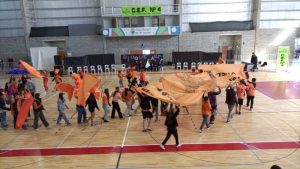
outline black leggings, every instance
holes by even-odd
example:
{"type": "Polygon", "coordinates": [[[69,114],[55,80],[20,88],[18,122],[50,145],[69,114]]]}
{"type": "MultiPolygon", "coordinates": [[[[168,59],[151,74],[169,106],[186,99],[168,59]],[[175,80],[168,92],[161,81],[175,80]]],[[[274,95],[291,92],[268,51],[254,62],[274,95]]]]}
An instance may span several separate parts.
{"type": "Polygon", "coordinates": [[[250,103],[250,108],[252,109],[253,108],[254,100],[254,96],[247,96],[247,106],[249,106],[249,101],[250,103]]]}
{"type": "Polygon", "coordinates": [[[119,103],[117,102],[112,101],[112,107],[113,105],[112,110],[111,118],[115,118],[115,110],[117,110],[119,117],[119,118],[123,118],[120,108],[119,103]]]}
{"type": "Polygon", "coordinates": [[[176,128],[168,128],[168,131],[166,137],[162,143],[162,145],[165,145],[168,140],[169,139],[171,135],[173,135],[176,141],[176,146],[179,145],[178,137],[178,133],[176,128]]]}

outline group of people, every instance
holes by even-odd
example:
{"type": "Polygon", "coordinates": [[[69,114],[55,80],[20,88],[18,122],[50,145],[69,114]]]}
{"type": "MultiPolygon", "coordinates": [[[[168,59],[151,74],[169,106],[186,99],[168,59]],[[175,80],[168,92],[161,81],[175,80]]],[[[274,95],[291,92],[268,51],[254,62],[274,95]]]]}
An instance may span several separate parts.
{"type": "MultiPolygon", "coordinates": [[[[104,113],[102,119],[105,123],[109,122],[109,114],[111,114],[110,119],[115,119],[115,112],[117,111],[119,119],[124,119],[124,116],[131,116],[139,110],[142,114],[143,120],[143,127],[142,132],[152,131],[151,127],[152,119],[155,115],[155,121],[159,121],[159,113],[158,109],[159,105],[159,100],[137,91],[135,87],[143,87],[148,85],[146,73],[143,69],[139,74],[134,66],[127,66],[125,74],[121,71],[118,72],[119,86],[115,87],[115,90],[110,94],[108,87],[102,93],[102,106],[104,113]],[[126,104],[126,109],[122,112],[120,105],[121,100],[126,104]],[[132,108],[136,101],[136,99],[138,104],[135,110],[132,108]],[[127,78],[128,84],[124,84],[123,78],[127,78]]],[[[35,85],[30,78],[24,75],[19,79],[17,85],[15,78],[11,77],[10,81],[6,85],[5,89],[0,89],[1,127],[3,128],[7,128],[6,117],[6,111],[11,110],[14,120],[14,126],[15,126],[22,101],[22,100],[31,96],[34,98],[33,106],[34,120],[33,125],[28,125],[28,120],[23,126],[23,130],[31,126],[35,129],[39,129],[38,120],[40,118],[45,127],[49,128],[49,124],[46,119],[43,113],[44,109],[40,93],[36,93],[35,85]],[[8,100],[10,107],[5,107],[8,100]]],[[[254,101],[256,82],[255,77],[249,82],[249,75],[247,74],[247,80],[241,80],[239,83],[231,84],[226,88],[226,99],[225,101],[228,106],[228,116],[226,122],[230,122],[234,114],[234,107],[236,107],[236,114],[241,114],[241,109],[243,105],[243,100],[247,94],[247,108],[250,104],[250,110],[252,110],[254,101]]],[[[221,89],[218,88],[213,91],[204,94],[202,98],[202,106],[201,111],[203,118],[202,124],[200,126],[199,131],[202,132],[205,126],[209,128],[215,121],[217,113],[217,95],[221,94],[221,89]]],[[[160,146],[163,149],[170,136],[174,135],[176,142],[176,146],[179,147],[180,145],[178,138],[177,128],[178,124],[176,118],[180,111],[179,105],[174,107],[165,102],[161,101],[160,107],[161,115],[165,115],[166,117],[165,125],[167,126],[167,133],[166,137],[160,146]]],[[[95,110],[100,110],[94,92],[91,92],[84,106],[76,105],[76,109],[78,113],[77,124],[88,123],[90,122],[91,126],[95,125],[95,110]],[[89,118],[87,118],[85,107],[86,106],[91,114],[89,118]]],[[[57,104],[58,115],[56,121],[58,126],[63,118],[67,126],[71,125],[69,120],[64,111],[69,108],[64,97],[64,93],[60,92],[58,97],[57,104]]],[[[48,91],[48,78],[47,73],[45,73],[43,82],[45,90],[48,91]]],[[[58,85],[62,80],[58,73],[53,79],[58,85]]],[[[192,75],[195,74],[203,73],[203,71],[196,72],[193,70],[192,75]]],[[[82,74],[79,78],[83,78],[82,74]]],[[[30,111],[28,114],[30,118],[30,111]]]]}

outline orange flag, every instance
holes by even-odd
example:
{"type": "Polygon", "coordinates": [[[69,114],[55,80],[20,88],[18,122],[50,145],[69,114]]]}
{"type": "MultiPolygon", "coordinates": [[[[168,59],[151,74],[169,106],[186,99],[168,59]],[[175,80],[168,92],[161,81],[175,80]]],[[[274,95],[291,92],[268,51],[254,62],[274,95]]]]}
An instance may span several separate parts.
{"type": "Polygon", "coordinates": [[[20,111],[19,109],[16,125],[16,129],[20,129],[23,125],[30,109],[31,104],[32,106],[33,101],[33,97],[28,97],[30,98],[25,98],[23,101],[22,105],[20,107],[20,111]]]}
{"type": "Polygon", "coordinates": [[[78,96],[77,105],[85,106],[86,100],[88,98],[90,90],[98,84],[100,84],[100,80],[96,77],[93,75],[89,73],[86,73],[84,76],[80,85],[79,88],[78,96]]]}
{"type": "Polygon", "coordinates": [[[56,89],[59,91],[64,92],[66,92],[68,95],[68,100],[71,101],[73,95],[74,89],[74,88],[71,84],[65,83],[60,83],[56,85],[55,88],[56,89]]]}
{"type": "Polygon", "coordinates": [[[44,77],[39,73],[41,72],[39,72],[33,67],[27,63],[21,60],[20,61],[21,63],[29,73],[35,77],[40,78],[44,77]]]}

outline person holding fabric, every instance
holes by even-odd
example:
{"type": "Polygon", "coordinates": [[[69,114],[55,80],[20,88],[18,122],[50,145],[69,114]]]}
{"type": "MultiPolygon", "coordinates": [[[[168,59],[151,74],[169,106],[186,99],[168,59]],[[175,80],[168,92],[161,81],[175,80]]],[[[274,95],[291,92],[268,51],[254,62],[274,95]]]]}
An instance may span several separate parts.
{"type": "Polygon", "coordinates": [[[123,88],[124,87],[123,80],[124,75],[123,75],[121,70],[118,71],[119,87],[123,88]]]}
{"type": "Polygon", "coordinates": [[[221,56],[218,58],[218,64],[223,64],[224,62],[221,56]]]}
{"type": "Polygon", "coordinates": [[[123,114],[121,112],[119,104],[119,100],[121,99],[121,94],[119,90],[119,87],[116,87],[114,92],[113,93],[111,97],[112,97],[112,108],[111,119],[114,119],[115,117],[115,111],[117,110],[119,118],[122,119],[123,119],[123,114]]]}
{"type": "Polygon", "coordinates": [[[128,82],[129,85],[131,83],[132,71],[130,66],[126,66],[126,75],[128,82]]]}
{"type": "Polygon", "coordinates": [[[211,92],[208,92],[208,95],[209,101],[211,105],[211,109],[210,124],[214,124],[215,118],[216,120],[217,110],[217,94],[218,96],[221,92],[221,88],[219,86],[218,88],[211,92]]]}
{"type": "Polygon", "coordinates": [[[160,143],[160,148],[163,150],[165,150],[165,145],[169,139],[171,135],[173,135],[175,139],[176,143],[176,148],[178,148],[182,145],[179,143],[177,127],[178,126],[177,117],[179,114],[180,110],[178,106],[175,106],[175,111],[174,113],[173,105],[171,105],[169,111],[165,111],[166,116],[165,125],[167,128],[167,134],[165,138],[161,144],[160,143]]]}
{"type": "Polygon", "coordinates": [[[65,114],[65,109],[69,109],[70,108],[66,105],[65,101],[66,103],[64,96],[63,97],[64,93],[59,93],[59,95],[58,99],[57,104],[59,115],[58,115],[56,124],[60,124],[61,119],[63,118],[65,122],[68,126],[71,125],[71,124],[65,114]]]}
{"type": "Polygon", "coordinates": [[[109,122],[108,119],[109,112],[110,108],[109,98],[110,94],[109,96],[109,90],[107,87],[104,91],[104,93],[102,97],[103,104],[102,107],[104,110],[104,117],[102,118],[104,121],[105,122],[109,122]]]}
{"type": "Polygon", "coordinates": [[[34,96],[33,108],[34,112],[34,122],[33,127],[35,130],[38,129],[39,125],[38,127],[38,119],[40,118],[42,122],[46,128],[49,128],[49,123],[47,122],[43,113],[44,108],[42,103],[42,99],[40,98],[40,94],[38,93],[37,92],[34,96]]]}
{"type": "Polygon", "coordinates": [[[243,102],[245,95],[246,88],[245,83],[242,79],[237,86],[237,91],[236,91],[238,99],[238,104],[236,108],[236,113],[240,115],[241,114],[241,110],[243,103],[243,102]]]}
{"type": "Polygon", "coordinates": [[[228,106],[228,115],[226,123],[227,121],[227,123],[230,122],[230,121],[233,117],[233,112],[232,114],[235,105],[236,105],[237,102],[236,97],[236,93],[232,84],[231,84],[227,87],[226,92],[226,100],[225,102],[228,106]]]}
{"type": "Polygon", "coordinates": [[[253,107],[255,94],[256,88],[256,78],[252,78],[252,80],[247,86],[247,105],[246,105],[248,108],[249,104],[250,102],[250,111],[252,111],[253,107]]]}
{"type": "Polygon", "coordinates": [[[144,85],[144,84],[146,81],[146,71],[145,73],[144,69],[142,69],[140,75],[140,79],[139,77],[140,84],[144,85]]]}
{"type": "Polygon", "coordinates": [[[46,72],[45,71],[43,78],[43,85],[46,92],[48,92],[48,84],[49,74],[46,72]]]}
{"type": "Polygon", "coordinates": [[[140,105],[142,110],[143,122],[143,130],[142,130],[143,132],[152,131],[151,126],[151,120],[153,117],[151,110],[151,107],[150,102],[151,98],[148,96],[142,93],[138,93],[138,95],[140,99],[140,105]]]}
{"type": "Polygon", "coordinates": [[[87,100],[86,101],[86,105],[88,106],[88,110],[91,112],[91,116],[87,119],[87,123],[90,119],[91,121],[91,126],[95,125],[94,124],[95,109],[96,107],[99,112],[100,110],[97,103],[94,93],[90,93],[90,94],[87,100]]]}
{"type": "Polygon", "coordinates": [[[58,84],[62,82],[61,75],[60,77],[59,73],[55,74],[54,73],[54,78],[51,80],[53,81],[57,82],[55,83],[58,84]]]}
{"type": "Polygon", "coordinates": [[[207,129],[211,128],[210,127],[208,119],[211,111],[211,104],[210,104],[208,96],[203,96],[202,102],[202,106],[201,111],[202,109],[202,114],[203,120],[201,125],[199,129],[200,134],[203,130],[204,125],[206,125],[207,129]]]}
{"type": "Polygon", "coordinates": [[[126,103],[127,111],[128,116],[132,116],[132,106],[131,108],[132,104],[133,94],[131,90],[129,90],[128,86],[125,86],[124,92],[123,90],[121,97],[122,95],[122,100],[126,103]]]}

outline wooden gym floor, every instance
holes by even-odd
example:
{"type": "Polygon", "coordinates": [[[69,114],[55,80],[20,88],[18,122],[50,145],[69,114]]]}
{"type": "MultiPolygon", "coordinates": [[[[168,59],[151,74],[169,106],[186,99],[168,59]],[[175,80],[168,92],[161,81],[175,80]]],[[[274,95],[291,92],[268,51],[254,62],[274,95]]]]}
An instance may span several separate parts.
{"type": "MultiPolygon", "coordinates": [[[[279,164],[282,168],[295,169],[300,169],[300,144],[299,140],[300,126],[300,86],[299,77],[287,72],[250,72],[250,78],[257,77],[257,92],[254,103],[254,109],[250,111],[244,107],[241,115],[235,115],[231,123],[224,123],[227,116],[227,106],[224,99],[225,94],[224,89],[218,97],[218,114],[216,122],[212,128],[201,133],[197,131],[202,120],[199,104],[188,107],[188,112],[183,107],[178,118],[179,124],[178,128],[180,141],[183,145],[178,150],[174,147],[175,142],[173,137],[168,141],[165,152],[158,147],[167,133],[164,124],[165,117],[160,116],[160,121],[152,123],[152,132],[142,133],[142,116],[139,112],[132,117],[127,117],[123,120],[117,119],[111,119],[109,123],[102,123],[100,119],[103,115],[103,109],[96,113],[97,126],[80,126],[76,125],[75,102],[74,98],[69,104],[70,110],[65,111],[73,126],[55,125],[55,119],[58,115],[56,104],[58,93],[54,92],[44,93],[41,80],[34,80],[40,92],[44,94],[43,100],[46,110],[45,115],[53,128],[47,129],[42,126],[37,132],[31,129],[15,131],[12,126],[12,117],[8,111],[9,130],[0,130],[0,168],[7,169],[18,168],[22,169],[47,168],[51,169],[80,168],[92,169],[97,168],[147,168],[151,169],[162,168],[186,168],[233,169],[247,168],[252,169],[268,169],[274,164],[279,164]]],[[[111,93],[118,82],[116,75],[101,75],[102,89],[109,88],[111,93]]],[[[174,73],[174,70],[167,70],[163,73],[148,73],[147,76],[150,82],[158,81],[160,77],[170,73],[174,73]]],[[[66,77],[63,81],[73,82],[70,78],[66,77]]],[[[125,104],[121,102],[121,109],[125,111],[125,104]]],[[[32,116],[29,123],[33,122],[32,116]]]]}

